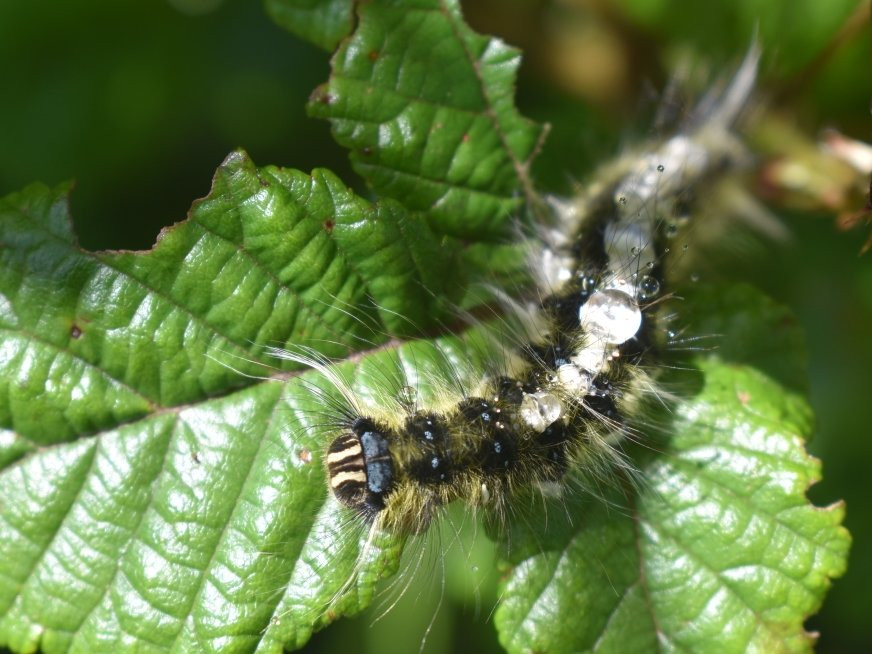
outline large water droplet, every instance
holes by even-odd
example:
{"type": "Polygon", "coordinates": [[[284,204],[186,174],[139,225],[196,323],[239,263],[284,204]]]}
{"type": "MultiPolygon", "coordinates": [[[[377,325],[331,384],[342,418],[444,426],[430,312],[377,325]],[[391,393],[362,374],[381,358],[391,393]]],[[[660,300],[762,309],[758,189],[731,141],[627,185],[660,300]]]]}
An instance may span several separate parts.
{"type": "Polygon", "coordinates": [[[540,433],[561,416],[563,406],[559,399],[554,394],[543,392],[525,394],[522,400],[519,411],[520,416],[529,427],[540,433]]]}
{"type": "Polygon", "coordinates": [[[604,342],[617,345],[625,342],[634,336],[638,331],[641,325],[642,315],[637,303],[633,297],[627,293],[616,289],[606,289],[595,292],[590,299],[579,309],[579,322],[587,334],[604,342]]]}

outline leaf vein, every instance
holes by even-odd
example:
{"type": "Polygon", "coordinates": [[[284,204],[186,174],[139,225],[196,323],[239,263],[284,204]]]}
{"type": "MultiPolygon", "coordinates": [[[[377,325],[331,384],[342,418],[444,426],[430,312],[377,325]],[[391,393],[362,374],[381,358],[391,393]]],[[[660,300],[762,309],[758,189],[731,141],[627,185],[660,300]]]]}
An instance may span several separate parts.
{"type": "Polygon", "coordinates": [[[95,440],[90,447],[88,468],[81,476],[80,482],[72,499],[64,512],[63,516],[52,528],[50,537],[46,541],[30,568],[24,580],[19,583],[19,588],[12,597],[8,606],[21,599],[23,591],[30,581],[34,573],[43,561],[58,535],[70,518],[72,508],[78,501],[89,477],[93,471],[100,443],[95,440]]]}
{"type": "Polygon", "coordinates": [[[240,509],[240,497],[248,484],[259,455],[262,450],[266,436],[275,418],[279,406],[284,396],[284,388],[277,395],[268,417],[264,423],[257,447],[251,457],[246,470],[245,476],[239,485],[235,502],[222,527],[217,537],[208,562],[200,572],[196,590],[192,594],[186,613],[186,618],[180,622],[179,627],[170,649],[174,648],[179,642],[179,638],[184,631],[185,622],[192,621],[192,630],[196,628],[193,622],[193,612],[195,607],[200,599],[205,586],[208,574],[223,543],[234,517],[240,509]]]}
{"type": "Polygon", "coordinates": [[[115,383],[144,400],[148,403],[151,411],[164,407],[156,400],[154,400],[141,391],[131,386],[127,383],[92,362],[62,346],[40,337],[28,330],[20,328],[12,329],[13,328],[0,327],[0,332],[5,332],[13,334],[11,335],[21,334],[23,338],[28,339],[46,347],[51,348],[70,357],[82,363],[89,368],[94,370],[110,381],[115,383]]]}
{"type": "MultiPolygon", "coordinates": [[[[179,419],[177,412],[173,420],[167,427],[170,435],[165,439],[166,443],[163,453],[163,457],[156,476],[149,484],[148,500],[140,513],[136,523],[130,531],[130,536],[116,559],[112,578],[107,582],[102,595],[82,617],[73,632],[78,633],[84,624],[99,607],[110,591],[114,584],[121,569],[121,564],[132,544],[136,539],[136,534],[142,524],[145,517],[152,505],[154,498],[154,485],[158,478],[164,473],[168,456],[179,419]]],[[[119,620],[119,624],[124,621],[119,620]]]]}

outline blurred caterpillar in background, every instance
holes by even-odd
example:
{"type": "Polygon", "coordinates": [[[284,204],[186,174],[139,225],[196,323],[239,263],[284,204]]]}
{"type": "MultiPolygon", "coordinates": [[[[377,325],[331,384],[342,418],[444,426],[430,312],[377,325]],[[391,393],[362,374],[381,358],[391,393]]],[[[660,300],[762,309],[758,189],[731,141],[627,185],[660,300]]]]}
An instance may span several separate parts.
{"type": "Polygon", "coordinates": [[[333,400],[332,439],[322,455],[332,496],[368,528],[406,536],[424,533],[443,508],[456,499],[505,517],[520,490],[559,484],[571,469],[600,475],[629,466],[620,444],[639,435],[630,424],[644,397],[658,393],[655,376],[658,358],[671,342],[659,310],[669,293],[663,262],[677,224],[688,219],[703,196],[702,188],[714,175],[741,163],[743,150],[731,130],[753,87],[760,53],[753,47],[727,89],[705,96],[681,131],[664,141],[624,155],[597,177],[598,183],[573,200],[552,202],[556,219],[531,246],[530,264],[541,300],[520,318],[534,335],[491,367],[495,372],[473,384],[444,382],[436,402],[391,395],[371,400],[358,396],[330,362],[309,351],[272,350],[274,355],[318,369],[340,395],[339,405],[333,400]]]}

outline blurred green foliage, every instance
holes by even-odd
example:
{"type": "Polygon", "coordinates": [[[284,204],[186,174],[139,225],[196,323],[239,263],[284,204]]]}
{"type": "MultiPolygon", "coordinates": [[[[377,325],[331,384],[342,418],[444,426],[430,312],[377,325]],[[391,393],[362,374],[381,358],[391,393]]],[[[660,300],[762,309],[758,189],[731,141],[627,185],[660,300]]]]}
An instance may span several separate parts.
{"type": "Polygon", "coordinates": [[[115,3],[106,1],[56,3],[40,0],[30,3],[0,2],[0,56],[5,100],[0,107],[0,192],[5,194],[38,179],[52,185],[71,178],[78,184],[71,200],[77,231],[84,246],[91,248],[142,248],[150,246],[160,228],[184,218],[193,200],[207,194],[214,169],[235,147],[243,147],[258,161],[304,169],[324,166],[351,180],[344,152],[330,139],[327,124],[306,118],[304,106],[311,90],[326,78],[329,69],[326,55],[277,28],[256,3],[176,1],[174,6],[209,9],[203,13],[185,13],[164,2],[115,3]]]}
{"type": "MultiPolygon", "coordinates": [[[[325,165],[357,189],[363,186],[352,173],[345,154],[330,138],[327,123],[306,118],[304,106],[311,89],[328,78],[328,56],[276,27],[257,4],[234,0],[176,0],[168,3],[58,2],[0,3],[0,72],[4,89],[0,112],[0,196],[37,179],[52,184],[71,178],[78,182],[71,199],[77,232],[87,248],[142,248],[150,246],[160,228],[183,218],[193,199],[206,195],[215,166],[235,147],[244,147],[259,164],[286,165],[305,170],[325,165]]],[[[646,133],[644,90],[664,84],[670,64],[682,52],[718,71],[739,59],[756,30],[766,53],[763,88],[778,100],[775,106],[812,135],[829,125],[869,142],[872,45],[867,2],[806,0],[680,2],[676,0],[553,1],[539,0],[467,1],[468,19],[477,30],[501,35],[530,51],[520,79],[518,103],[524,114],[553,124],[552,136],[534,170],[542,187],[563,191],[633,134],[646,133]],[[594,42],[627,39],[627,86],[603,99],[588,88],[559,83],[542,51],[557,41],[548,32],[569,13],[594,42]],[[845,24],[853,26],[840,41],[836,36],[845,24]]],[[[742,262],[738,274],[792,307],[809,335],[811,399],[819,422],[810,450],[824,459],[824,481],[810,491],[816,503],[847,500],[847,525],[855,538],[848,574],[836,582],[822,610],[808,625],[821,631],[820,652],[872,652],[867,580],[872,578],[872,483],[868,468],[872,457],[870,383],[872,376],[872,263],[857,256],[866,234],[837,232],[830,215],[776,209],[794,236],[787,245],[769,245],[768,256],[742,262]]],[[[312,640],[310,651],[365,650],[385,654],[414,650],[434,613],[427,651],[498,651],[492,626],[487,623],[494,602],[493,581],[481,581],[481,606],[454,606],[452,588],[470,582],[468,556],[446,564],[446,597],[435,614],[440,588],[411,589],[399,605],[371,629],[373,614],[338,624],[312,640]]],[[[443,566],[437,556],[423,563],[428,570],[443,566]]],[[[488,569],[485,547],[478,568],[488,569]]]]}

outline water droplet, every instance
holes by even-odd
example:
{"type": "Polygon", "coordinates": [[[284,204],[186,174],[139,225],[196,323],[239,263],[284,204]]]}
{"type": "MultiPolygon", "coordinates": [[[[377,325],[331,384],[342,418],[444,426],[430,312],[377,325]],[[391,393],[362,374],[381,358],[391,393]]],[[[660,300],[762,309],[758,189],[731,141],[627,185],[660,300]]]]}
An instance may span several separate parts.
{"type": "Polygon", "coordinates": [[[685,244],[682,245],[682,251],[686,251],[689,249],[689,245],[685,243],[685,244]]]}
{"type": "Polygon", "coordinates": [[[633,256],[637,256],[640,254],[641,250],[638,246],[633,246],[630,251],[633,256]]]}
{"type": "Polygon", "coordinates": [[[644,275],[641,279],[638,285],[638,295],[641,300],[649,300],[657,296],[660,290],[660,282],[655,277],[648,275],[644,275]]]}
{"type": "Polygon", "coordinates": [[[664,173],[665,167],[661,164],[657,166],[657,171],[662,173],[663,171],[664,173]]]}
{"type": "Polygon", "coordinates": [[[582,275],[581,282],[582,290],[587,293],[592,293],[596,288],[598,279],[592,275],[582,275]]]}
{"type": "Polygon", "coordinates": [[[641,326],[642,316],[636,300],[627,293],[616,289],[599,290],[579,309],[579,323],[588,335],[605,343],[616,345],[626,342],[636,334],[641,326]]]}
{"type": "Polygon", "coordinates": [[[573,363],[560,365],[556,372],[556,381],[566,390],[571,392],[577,397],[583,396],[587,391],[590,385],[590,374],[582,370],[573,363]]]}
{"type": "Polygon", "coordinates": [[[666,224],[665,229],[665,234],[667,238],[674,238],[678,234],[679,230],[679,226],[677,222],[671,221],[666,224]]]}
{"type": "Polygon", "coordinates": [[[701,276],[697,273],[692,273],[690,276],[690,281],[693,282],[698,282],[701,276]]]}
{"type": "Polygon", "coordinates": [[[562,415],[563,407],[558,397],[553,394],[545,392],[538,392],[531,394],[525,394],[521,403],[519,414],[526,424],[534,430],[540,433],[562,415]]]}
{"type": "Polygon", "coordinates": [[[618,202],[622,205],[626,205],[627,203],[627,199],[625,196],[621,196],[618,198],[618,202]]]}
{"type": "Polygon", "coordinates": [[[646,266],[649,270],[653,270],[653,269],[655,265],[653,261],[649,261],[646,265],[646,266]]]}

